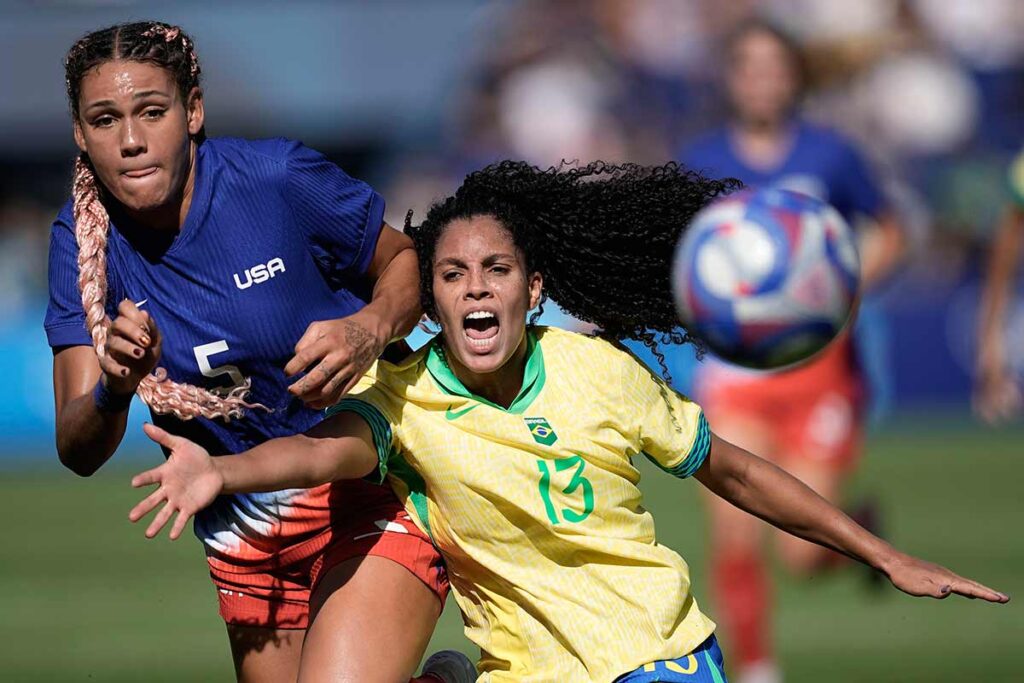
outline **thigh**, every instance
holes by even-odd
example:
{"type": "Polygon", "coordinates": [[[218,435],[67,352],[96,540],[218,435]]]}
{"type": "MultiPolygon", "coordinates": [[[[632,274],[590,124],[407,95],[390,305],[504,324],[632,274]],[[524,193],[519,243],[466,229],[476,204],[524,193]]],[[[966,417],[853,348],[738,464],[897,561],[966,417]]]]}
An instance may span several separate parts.
{"type": "Polygon", "coordinates": [[[227,629],[237,680],[241,683],[285,683],[297,680],[301,652],[305,631],[301,629],[279,629],[238,625],[228,623],[227,629]]]}
{"type": "Polygon", "coordinates": [[[370,555],[349,559],[325,571],[314,590],[311,606],[314,616],[303,647],[299,680],[306,683],[346,680],[388,683],[404,683],[412,676],[423,655],[441,611],[442,603],[437,594],[407,568],[388,558],[370,555]]]}

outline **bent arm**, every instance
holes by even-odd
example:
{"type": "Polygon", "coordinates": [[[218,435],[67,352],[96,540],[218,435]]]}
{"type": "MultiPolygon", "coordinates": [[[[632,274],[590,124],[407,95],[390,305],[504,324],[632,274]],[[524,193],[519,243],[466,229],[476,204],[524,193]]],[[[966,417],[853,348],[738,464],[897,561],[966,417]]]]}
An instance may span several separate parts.
{"type": "Polygon", "coordinates": [[[341,412],[326,419],[305,433],[268,441],[240,454],[215,457],[213,462],[223,479],[222,494],[274,491],[289,488],[310,488],[337,480],[362,478],[378,468],[378,457],[369,425],[355,413],[341,412]]]}
{"type": "Polygon", "coordinates": [[[419,302],[419,276],[418,263],[411,239],[403,233],[384,223],[367,274],[374,284],[371,301],[353,317],[366,316],[375,320],[379,338],[384,344],[406,337],[413,329],[422,314],[419,302]]]}
{"type": "Polygon", "coordinates": [[[859,240],[859,246],[861,258],[861,281],[862,291],[870,291],[895,271],[902,261],[907,250],[907,240],[903,226],[899,222],[894,212],[888,210],[879,216],[875,224],[862,229],[859,240]]]}
{"type": "Polygon", "coordinates": [[[79,476],[89,476],[96,471],[111,457],[123,438],[127,421],[128,409],[117,411],[99,410],[92,392],[103,375],[93,347],[83,346],[59,348],[54,355],[53,372],[56,424],[56,447],[61,463],[79,476]]]}
{"type": "Polygon", "coordinates": [[[990,255],[980,307],[979,344],[979,369],[981,374],[1005,372],[1006,356],[1003,341],[1003,328],[1018,260],[1024,240],[1024,208],[1013,206],[1005,212],[990,251],[990,255]]]}
{"type": "Polygon", "coordinates": [[[699,481],[717,495],[746,511],[791,534],[837,551],[883,572],[897,588],[911,595],[943,598],[954,593],[995,602],[1008,602],[1008,596],[958,575],[943,567],[923,561],[898,551],[881,539],[873,535],[804,484],[781,469],[713,435],[710,454],[695,474],[699,481]]]}

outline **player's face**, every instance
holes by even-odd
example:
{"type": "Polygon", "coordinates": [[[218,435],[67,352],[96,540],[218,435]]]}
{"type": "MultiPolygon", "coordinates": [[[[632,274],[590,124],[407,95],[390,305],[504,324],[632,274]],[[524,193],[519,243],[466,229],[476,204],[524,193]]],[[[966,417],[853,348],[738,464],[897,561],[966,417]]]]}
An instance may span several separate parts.
{"type": "Polygon", "coordinates": [[[540,302],[542,282],[541,274],[528,272],[523,252],[515,246],[511,234],[493,216],[477,216],[467,219],[455,220],[444,229],[437,243],[433,266],[433,288],[436,312],[443,331],[450,362],[454,361],[474,375],[484,375],[501,369],[525,342],[525,325],[527,312],[540,302]]]}
{"type": "Polygon", "coordinates": [[[169,71],[153,64],[113,59],[89,71],[82,79],[79,102],[79,115],[75,123],[75,138],[80,149],[88,155],[101,183],[130,211],[143,214],[165,208],[181,198],[191,167],[191,150],[190,135],[198,134],[203,124],[202,100],[198,89],[193,90],[187,103],[182,101],[177,85],[169,71]]]}
{"type": "Polygon", "coordinates": [[[788,115],[797,97],[798,79],[795,66],[786,46],[770,33],[753,30],[738,39],[732,49],[727,77],[727,86],[732,105],[742,121],[763,124],[775,124],[788,115]]]}

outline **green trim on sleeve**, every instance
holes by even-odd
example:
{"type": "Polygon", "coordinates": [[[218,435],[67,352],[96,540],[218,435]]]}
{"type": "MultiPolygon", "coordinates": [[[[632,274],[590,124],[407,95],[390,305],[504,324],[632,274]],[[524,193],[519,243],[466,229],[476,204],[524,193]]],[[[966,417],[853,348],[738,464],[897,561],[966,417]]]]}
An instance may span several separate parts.
{"type": "Polygon", "coordinates": [[[409,491],[409,497],[430,539],[434,542],[429,516],[429,511],[427,503],[426,488],[425,482],[421,475],[414,469],[409,464],[397,450],[391,453],[391,474],[401,480],[407,487],[409,491]]]}
{"type": "Polygon", "coordinates": [[[357,414],[367,422],[371,429],[378,458],[378,468],[363,478],[368,481],[380,485],[384,483],[388,471],[389,461],[393,448],[392,440],[393,435],[390,423],[376,407],[366,402],[351,398],[345,398],[326,411],[327,417],[343,412],[351,412],[357,414]]]}
{"type": "Polygon", "coordinates": [[[666,467],[649,454],[644,452],[645,456],[661,469],[679,478],[687,478],[693,475],[701,466],[710,454],[711,434],[709,426],[702,411],[699,416],[693,443],[688,454],[680,463],[673,467],[666,467]]]}

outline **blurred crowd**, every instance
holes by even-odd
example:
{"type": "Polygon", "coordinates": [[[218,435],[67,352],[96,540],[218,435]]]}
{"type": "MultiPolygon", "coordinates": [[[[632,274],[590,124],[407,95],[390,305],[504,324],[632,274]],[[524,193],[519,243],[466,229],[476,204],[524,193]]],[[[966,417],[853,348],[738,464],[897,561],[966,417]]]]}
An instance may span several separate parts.
{"type": "MultiPolygon", "coordinates": [[[[566,160],[660,163],[677,157],[678,151],[697,134],[724,121],[728,106],[721,86],[723,41],[737,25],[753,17],[768,19],[793,36],[806,53],[807,89],[801,108],[807,118],[838,127],[859,145],[877,172],[914,249],[907,271],[922,282],[957,279],[983,262],[981,254],[1010,196],[1005,179],[1009,163],[1024,141],[1024,3],[1014,0],[631,0],[524,0],[488,3],[477,36],[466,44],[461,74],[453,74],[436,129],[378,144],[352,172],[374,183],[389,201],[388,222],[401,226],[410,207],[421,217],[431,200],[451,190],[463,174],[498,158],[521,158],[543,166],[566,160]]],[[[0,309],[5,319],[39,312],[46,295],[45,272],[47,229],[67,191],[67,180],[12,173],[18,161],[7,160],[4,186],[0,188],[0,309]],[[32,185],[46,182],[45,193],[32,185]]],[[[343,160],[344,150],[323,150],[343,160]]]]}
{"type": "Polygon", "coordinates": [[[986,240],[1008,195],[1005,180],[1009,160],[1024,142],[1024,5],[1012,0],[867,0],[855,3],[826,0],[568,0],[542,1],[503,4],[450,107],[440,148],[415,151],[398,164],[388,197],[393,207],[421,207],[462,174],[497,158],[515,157],[546,166],[564,160],[658,163],[674,158],[681,145],[699,133],[723,121],[728,106],[721,86],[723,41],[737,25],[755,17],[769,20],[792,35],[806,52],[808,88],[802,108],[808,118],[837,126],[860,145],[884,179],[890,201],[899,208],[917,246],[974,246],[986,240]]]}

